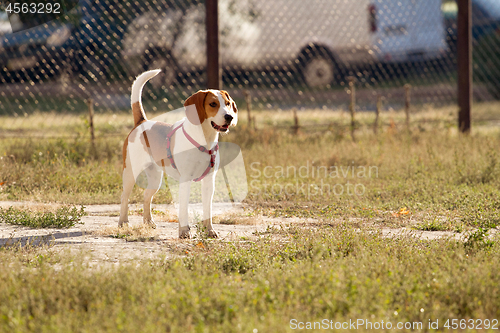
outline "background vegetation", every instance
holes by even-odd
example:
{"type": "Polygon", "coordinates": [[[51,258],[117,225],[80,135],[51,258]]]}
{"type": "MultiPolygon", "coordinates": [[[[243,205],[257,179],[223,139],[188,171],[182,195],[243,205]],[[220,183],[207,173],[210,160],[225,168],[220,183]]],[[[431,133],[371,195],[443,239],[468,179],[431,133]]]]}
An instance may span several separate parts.
{"type": "Polygon", "coordinates": [[[48,249],[24,248],[16,251],[0,249],[0,332],[133,332],[180,332],[290,332],[290,319],[305,322],[322,320],[345,321],[361,319],[377,322],[422,322],[426,331],[429,320],[438,320],[441,331],[447,319],[491,319],[500,317],[498,304],[500,300],[498,266],[500,262],[498,242],[470,247],[454,240],[420,241],[408,235],[397,238],[383,238],[376,232],[359,232],[346,225],[308,229],[271,230],[254,242],[203,242],[180,253],[177,259],[151,261],[98,269],[90,267],[82,261],[83,255],[75,256],[55,253],[48,249]]]}
{"type": "MultiPolygon", "coordinates": [[[[369,218],[371,222],[392,225],[423,223],[416,227],[434,230],[463,230],[465,226],[491,228],[499,224],[499,202],[498,130],[482,123],[495,109],[495,103],[476,106],[474,133],[466,137],[459,135],[452,123],[455,117],[453,108],[423,108],[411,116],[410,131],[406,130],[403,115],[395,112],[382,113],[378,135],[373,134],[373,113],[361,113],[357,115],[356,142],[352,142],[348,125],[350,119],[346,113],[323,110],[298,112],[301,128],[297,135],[292,128],[293,120],[292,111],[259,112],[256,127],[246,125],[246,113],[240,114],[240,124],[221,140],[237,143],[241,147],[246,166],[250,192],[245,201],[259,213],[292,216],[307,216],[325,219],[353,217],[358,218],[369,218]],[[314,175],[310,170],[314,167],[375,167],[378,173],[363,177],[350,173],[345,177],[329,177],[314,175]],[[346,188],[346,183],[362,185],[364,195],[350,195],[320,194],[321,184],[329,185],[331,189],[338,183],[346,188]],[[266,177],[262,171],[269,165],[275,174],[277,167],[298,169],[309,164],[309,172],[305,177],[291,174],[286,177],[266,177]],[[305,185],[306,191],[279,191],[287,184],[305,185]]],[[[80,205],[87,204],[118,203],[121,191],[122,141],[132,126],[129,114],[109,114],[96,117],[96,148],[92,148],[84,118],[66,115],[67,128],[45,128],[46,138],[19,139],[15,135],[35,133],[45,117],[41,115],[28,116],[29,121],[16,122],[9,118],[3,123],[5,138],[0,141],[0,200],[30,200],[80,205]]],[[[169,190],[163,190],[154,197],[157,203],[171,202],[169,190]]],[[[143,193],[137,186],[130,200],[141,203],[143,193]]]]}
{"type": "MultiPolygon", "coordinates": [[[[500,319],[500,300],[498,267],[500,263],[498,235],[493,229],[498,225],[500,204],[498,170],[498,130],[483,123],[496,108],[495,103],[476,106],[474,132],[468,136],[459,136],[453,123],[455,117],[453,109],[424,108],[413,114],[409,132],[404,125],[403,115],[392,112],[382,114],[378,135],[373,134],[373,114],[357,114],[356,142],[352,142],[348,129],[349,117],[344,113],[325,110],[298,112],[302,128],[295,134],[291,110],[256,113],[256,128],[247,125],[242,112],[239,126],[221,139],[240,144],[251,184],[245,203],[250,209],[248,220],[259,219],[258,215],[312,217],[319,221],[306,227],[270,228],[254,240],[245,239],[217,242],[200,239],[186,242],[182,250],[172,246],[163,258],[115,266],[93,266],[84,259],[90,253],[61,251],[48,247],[0,247],[0,332],[158,332],[289,332],[291,319],[305,322],[322,320],[345,321],[360,319],[381,322],[422,322],[426,331],[429,320],[438,321],[442,331],[447,319],[500,319]],[[377,166],[378,174],[372,177],[318,178],[309,174],[305,177],[267,177],[254,171],[251,166],[262,171],[267,166],[377,166]],[[273,193],[265,188],[299,181],[314,187],[321,180],[331,185],[348,181],[362,184],[366,190],[363,195],[305,195],[301,193],[273,193]],[[403,226],[423,230],[449,230],[463,233],[456,238],[427,241],[418,239],[409,231],[397,237],[382,237],[380,226],[403,226]]],[[[118,203],[121,190],[121,143],[131,126],[130,114],[96,116],[97,143],[95,151],[90,143],[87,126],[82,118],[69,116],[65,130],[44,128],[50,135],[40,139],[35,136],[44,115],[29,116],[29,121],[16,122],[11,117],[0,121],[4,137],[0,142],[0,200],[29,200],[70,204],[118,203]],[[35,133],[31,140],[16,138],[18,133],[35,133]]],[[[155,197],[155,202],[170,202],[169,190],[164,190],[155,197]]],[[[131,200],[141,202],[143,192],[136,187],[131,200]]]]}

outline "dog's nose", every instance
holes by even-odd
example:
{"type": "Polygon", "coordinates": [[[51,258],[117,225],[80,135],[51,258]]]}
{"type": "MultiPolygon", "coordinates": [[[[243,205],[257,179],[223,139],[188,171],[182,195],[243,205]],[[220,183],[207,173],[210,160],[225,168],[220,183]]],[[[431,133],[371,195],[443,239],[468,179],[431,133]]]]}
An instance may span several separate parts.
{"type": "Polygon", "coordinates": [[[228,114],[227,113],[224,117],[224,118],[227,123],[231,123],[231,122],[233,118],[234,117],[228,114]]]}

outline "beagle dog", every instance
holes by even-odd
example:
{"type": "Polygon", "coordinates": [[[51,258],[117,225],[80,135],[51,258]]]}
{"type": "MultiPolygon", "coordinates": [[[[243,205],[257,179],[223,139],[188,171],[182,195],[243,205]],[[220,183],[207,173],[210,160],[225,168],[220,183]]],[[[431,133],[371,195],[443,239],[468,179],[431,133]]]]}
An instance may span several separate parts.
{"type": "Polygon", "coordinates": [[[142,90],[147,81],[158,74],[161,70],[150,70],[138,76],[132,86],[131,97],[131,103],[134,122],[134,127],[123,144],[123,192],[121,198],[119,225],[121,227],[128,222],[128,199],[135,183],[139,176],[145,174],[147,181],[147,186],[144,192],[144,207],[143,222],[153,228],[157,227],[151,215],[151,204],[153,196],[161,186],[164,172],[179,181],[179,238],[190,238],[188,214],[191,181],[201,181],[202,187],[203,224],[208,236],[214,238],[218,237],[212,225],[212,201],[214,193],[215,178],[220,162],[220,156],[218,150],[218,141],[219,133],[227,133],[230,126],[236,126],[238,117],[236,104],[226,91],[220,90],[205,90],[199,91],[188,98],[184,104],[186,113],[186,117],[172,125],[147,119],[141,101],[142,90]]]}

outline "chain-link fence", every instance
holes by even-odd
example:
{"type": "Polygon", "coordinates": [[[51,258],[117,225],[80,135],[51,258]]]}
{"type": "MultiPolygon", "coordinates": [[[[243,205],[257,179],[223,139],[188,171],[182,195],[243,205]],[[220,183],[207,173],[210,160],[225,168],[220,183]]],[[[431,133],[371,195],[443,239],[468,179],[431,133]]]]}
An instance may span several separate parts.
{"type": "MultiPolygon", "coordinates": [[[[378,94],[386,98],[386,107],[397,109],[404,107],[404,84],[412,85],[412,104],[456,104],[456,28],[457,6],[454,1],[430,0],[219,0],[219,25],[220,59],[223,85],[241,106],[245,106],[245,95],[250,96],[254,109],[321,108],[346,108],[349,103],[348,80],[355,77],[357,89],[357,106],[359,110],[375,110],[378,94]]],[[[204,1],[198,0],[124,0],[38,0],[18,2],[14,1],[0,1],[0,116],[21,117],[32,114],[44,114],[47,122],[58,123],[64,121],[64,115],[87,112],[86,98],[93,98],[96,112],[113,111],[129,112],[129,90],[134,77],[146,69],[161,68],[163,73],[152,80],[144,94],[147,111],[164,111],[180,107],[183,101],[196,90],[205,88],[206,38],[204,1]]],[[[493,100],[500,97],[500,3],[496,0],[473,0],[474,96],[477,100],[493,100]]]]}

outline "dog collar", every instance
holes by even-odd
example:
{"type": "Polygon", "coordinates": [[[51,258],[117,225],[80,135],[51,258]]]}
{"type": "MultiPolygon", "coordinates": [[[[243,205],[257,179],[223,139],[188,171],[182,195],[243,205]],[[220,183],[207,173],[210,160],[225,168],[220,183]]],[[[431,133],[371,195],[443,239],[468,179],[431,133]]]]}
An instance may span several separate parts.
{"type": "Polygon", "coordinates": [[[177,166],[175,164],[171,150],[171,138],[178,129],[182,127],[183,132],[185,136],[199,151],[208,153],[210,156],[210,162],[203,174],[199,177],[193,180],[196,182],[201,181],[210,171],[214,167],[215,163],[216,155],[219,148],[218,142],[215,147],[209,150],[204,147],[194,140],[185,130],[182,123],[171,131],[167,136],[167,156],[173,168],[177,170],[177,166]]]}

